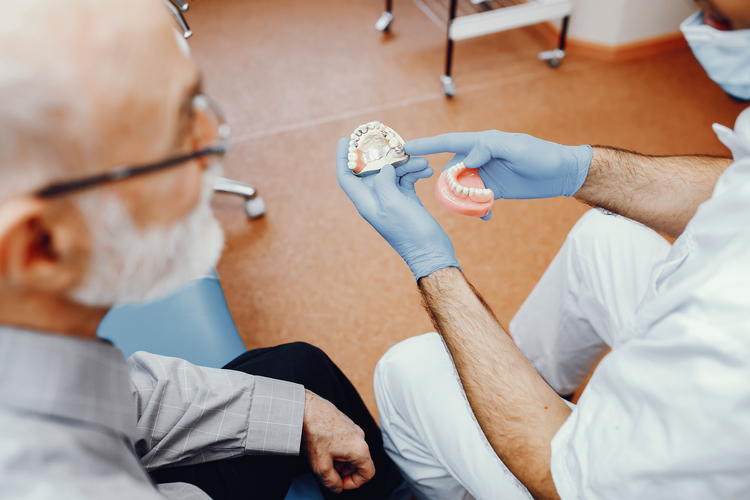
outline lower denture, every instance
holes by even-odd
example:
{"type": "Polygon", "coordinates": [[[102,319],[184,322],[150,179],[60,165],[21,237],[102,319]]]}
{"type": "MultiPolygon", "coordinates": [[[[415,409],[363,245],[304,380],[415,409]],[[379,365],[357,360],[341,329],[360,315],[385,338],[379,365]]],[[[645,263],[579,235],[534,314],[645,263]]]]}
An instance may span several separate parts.
{"type": "Polygon", "coordinates": [[[477,169],[468,169],[460,162],[442,173],[436,185],[436,195],[441,204],[450,210],[460,214],[479,217],[486,215],[489,211],[494,201],[494,193],[485,187],[483,182],[479,176],[477,169]]]}

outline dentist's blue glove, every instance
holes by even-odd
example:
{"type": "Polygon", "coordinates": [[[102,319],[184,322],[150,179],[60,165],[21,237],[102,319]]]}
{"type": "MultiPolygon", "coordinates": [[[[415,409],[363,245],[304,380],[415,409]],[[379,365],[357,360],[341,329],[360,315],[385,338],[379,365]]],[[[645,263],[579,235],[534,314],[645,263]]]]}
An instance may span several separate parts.
{"type": "Polygon", "coordinates": [[[450,267],[460,268],[455,257],[453,246],[448,236],[422,205],[414,190],[414,184],[418,179],[431,177],[433,173],[425,158],[412,158],[405,164],[395,169],[388,164],[377,174],[361,178],[356,177],[348,167],[348,157],[349,139],[341,139],[337,149],[336,166],[339,185],[352,201],[359,212],[399,254],[409,266],[416,280],[443,268],[450,267]]]}
{"type": "Polygon", "coordinates": [[[476,168],[486,187],[494,192],[495,198],[516,199],[547,198],[561,196],[571,196],[579,190],[587,176],[593,153],[591,146],[565,146],[542,140],[526,134],[507,133],[494,130],[474,133],[451,133],[406,142],[404,148],[407,154],[419,156],[445,152],[457,153],[457,157],[448,165],[454,164],[465,156],[464,163],[468,168],[476,168]]]}

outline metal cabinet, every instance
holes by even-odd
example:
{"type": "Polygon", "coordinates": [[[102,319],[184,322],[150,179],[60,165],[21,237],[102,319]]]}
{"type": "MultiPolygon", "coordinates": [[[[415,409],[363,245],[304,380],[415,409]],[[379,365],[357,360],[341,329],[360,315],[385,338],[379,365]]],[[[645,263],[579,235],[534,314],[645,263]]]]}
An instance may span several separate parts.
{"type": "MultiPolygon", "coordinates": [[[[456,41],[527,26],[553,20],[562,19],[562,27],[557,48],[540,53],[538,57],[554,68],[559,66],[565,55],[565,45],[569,20],[574,0],[412,0],[423,12],[434,20],[446,19],[447,40],[445,73],[440,77],[444,92],[449,98],[455,94],[456,88],[451,73],[453,61],[453,48],[456,41]]],[[[393,0],[386,0],[385,10],[376,24],[376,29],[384,32],[389,30],[394,17],[393,8],[393,0]]]]}

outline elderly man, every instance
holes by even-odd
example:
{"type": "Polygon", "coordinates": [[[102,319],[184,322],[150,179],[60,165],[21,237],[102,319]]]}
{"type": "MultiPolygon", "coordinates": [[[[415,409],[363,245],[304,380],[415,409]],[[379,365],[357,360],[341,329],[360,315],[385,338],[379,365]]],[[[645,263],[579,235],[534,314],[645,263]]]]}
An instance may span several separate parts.
{"type": "Polygon", "coordinates": [[[0,0],[0,176],[0,498],[140,499],[175,498],[284,498],[294,476],[312,468],[325,486],[325,497],[384,499],[392,463],[383,450],[380,431],[350,382],[321,351],[302,343],[248,352],[222,370],[200,368],[178,359],[138,353],[126,362],[115,347],[95,337],[97,326],[113,302],[155,297],[214,267],[223,246],[222,232],[208,205],[227,135],[210,98],[202,94],[200,74],[173,32],[173,20],[157,0],[80,0],[58,3],[35,0],[0,0]]]}
{"type": "MultiPolygon", "coordinates": [[[[433,174],[424,159],[413,158],[406,165],[360,180],[347,169],[347,139],[339,143],[337,162],[338,181],[364,218],[391,244],[411,268],[438,333],[411,338],[392,348],[377,365],[375,387],[385,445],[420,499],[480,499],[729,499],[750,498],[750,239],[750,108],[739,116],[734,131],[715,124],[717,136],[732,151],[733,159],[706,157],[652,157],[606,147],[562,146],[524,135],[498,132],[452,134],[407,142],[404,149],[412,156],[451,151],[470,168],[478,168],[485,185],[501,198],[539,198],[569,195],[606,211],[589,211],[572,230],[565,244],[509,326],[512,340],[461,272],[448,236],[421,205],[412,184],[433,174]],[[573,392],[608,347],[613,348],[594,373],[576,407],[559,397],[573,392]],[[655,231],[677,237],[672,246],[655,231]]],[[[714,35],[722,48],[723,65],[741,71],[750,48],[750,3],[737,0],[700,1],[712,17],[737,30],[714,35]]]]}

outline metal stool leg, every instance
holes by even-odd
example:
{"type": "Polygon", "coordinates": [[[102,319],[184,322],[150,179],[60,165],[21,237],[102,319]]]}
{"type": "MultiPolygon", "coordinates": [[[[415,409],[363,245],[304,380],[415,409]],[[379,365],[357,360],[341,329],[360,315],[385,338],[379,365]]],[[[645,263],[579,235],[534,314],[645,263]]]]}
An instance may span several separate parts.
{"type": "Polygon", "coordinates": [[[443,85],[443,92],[447,97],[451,97],[456,93],[456,88],[453,80],[451,76],[454,42],[451,38],[450,33],[451,25],[456,16],[457,2],[459,0],[451,0],[450,13],[448,22],[447,33],[446,64],[445,74],[440,77],[441,82],[443,85]]]}
{"type": "Polygon", "coordinates": [[[239,195],[245,198],[245,208],[247,215],[250,219],[257,219],[263,216],[266,212],[266,208],[265,201],[258,195],[257,191],[253,186],[234,180],[223,178],[218,178],[214,185],[214,191],[219,192],[239,195]]]}
{"type": "Polygon", "coordinates": [[[386,0],[386,6],[385,10],[377,22],[375,26],[377,30],[384,32],[389,31],[390,25],[393,19],[392,4],[392,0],[386,0]]]}
{"type": "Polygon", "coordinates": [[[549,66],[553,68],[558,68],[566,54],[565,52],[567,33],[570,16],[563,17],[558,47],[559,48],[553,50],[541,52],[538,56],[540,60],[546,61],[549,66]]]}

